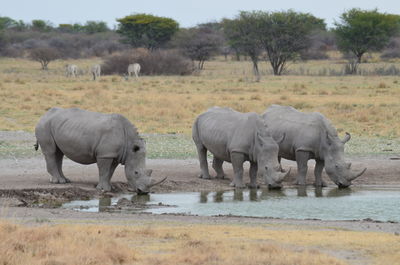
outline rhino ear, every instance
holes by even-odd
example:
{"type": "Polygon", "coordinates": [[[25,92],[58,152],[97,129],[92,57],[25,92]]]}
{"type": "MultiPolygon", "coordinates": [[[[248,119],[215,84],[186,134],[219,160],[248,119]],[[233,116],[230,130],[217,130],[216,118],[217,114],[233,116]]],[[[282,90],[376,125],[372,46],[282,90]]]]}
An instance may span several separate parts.
{"type": "Polygon", "coordinates": [[[256,133],[257,141],[259,142],[260,146],[263,146],[263,142],[264,140],[261,133],[259,132],[256,133]]]}
{"type": "Polygon", "coordinates": [[[283,134],[279,139],[275,140],[277,144],[278,143],[279,144],[283,142],[285,138],[286,134],[284,132],[283,134]]]}
{"type": "Polygon", "coordinates": [[[332,140],[328,132],[326,134],[326,140],[328,145],[330,146],[332,144],[332,140]]]}

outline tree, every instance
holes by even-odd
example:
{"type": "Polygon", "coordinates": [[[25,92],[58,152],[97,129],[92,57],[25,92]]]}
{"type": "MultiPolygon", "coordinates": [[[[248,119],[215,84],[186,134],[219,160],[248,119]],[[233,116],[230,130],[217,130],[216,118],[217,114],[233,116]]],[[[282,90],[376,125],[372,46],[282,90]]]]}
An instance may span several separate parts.
{"type": "Polygon", "coordinates": [[[257,28],[259,38],[262,46],[265,50],[269,61],[272,67],[274,75],[281,75],[283,71],[284,71],[288,61],[296,59],[300,52],[308,48],[310,44],[310,34],[315,30],[325,30],[326,25],[323,20],[315,17],[308,13],[304,13],[296,12],[292,10],[287,11],[267,13],[269,12],[254,12],[247,14],[255,17],[257,28]]]}
{"type": "Polygon", "coordinates": [[[14,20],[8,17],[0,17],[0,31],[3,30],[11,28],[15,26],[16,26],[17,22],[14,20]]]}
{"type": "Polygon", "coordinates": [[[251,13],[245,12],[240,12],[239,16],[234,19],[224,19],[222,23],[224,32],[229,44],[237,53],[240,52],[245,54],[249,56],[252,61],[253,65],[253,71],[256,77],[256,81],[260,81],[260,77],[258,65],[259,57],[261,53],[261,45],[257,31],[257,22],[255,17],[251,13]]]}
{"type": "Polygon", "coordinates": [[[51,31],[53,28],[51,23],[47,21],[36,19],[38,20],[32,20],[32,29],[36,31],[45,32],[51,31]]]}
{"type": "Polygon", "coordinates": [[[170,18],[154,16],[149,14],[135,14],[116,20],[120,23],[118,26],[117,32],[124,37],[123,42],[127,43],[134,47],[144,47],[153,50],[162,46],[170,40],[173,35],[177,32],[179,28],[179,24],[174,20],[170,18]]]}
{"type": "Polygon", "coordinates": [[[369,51],[381,51],[389,42],[390,38],[398,32],[400,27],[400,16],[383,13],[379,13],[376,9],[370,11],[357,9],[355,8],[343,13],[340,18],[342,21],[334,23],[336,27],[334,31],[337,39],[338,48],[344,53],[348,53],[352,55],[349,59],[349,73],[353,74],[357,72],[358,65],[361,63],[361,59],[364,54],[369,51]]]}
{"type": "Polygon", "coordinates": [[[59,52],[56,49],[48,47],[43,47],[41,48],[36,48],[31,50],[30,53],[30,58],[41,63],[42,70],[48,70],[48,64],[52,61],[59,58],[60,56],[59,52]]]}
{"type": "Polygon", "coordinates": [[[109,31],[109,29],[106,23],[107,22],[99,21],[87,21],[85,25],[83,27],[84,31],[89,34],[92,34],[101,32],[105,32],[109,31]]]}
{"type": "Polygon", "coordinates": [[[182,51],[184,55],[185,55],[194,61],[198,61],[198,69],[203,69],[204,63],[207,60],[221,49],[223,42],[223,37],[217,31],[210,27],[194,27],[196,28],[185,29],[181,29],[176,35],[173,42],[176,47],[182,51]]]}

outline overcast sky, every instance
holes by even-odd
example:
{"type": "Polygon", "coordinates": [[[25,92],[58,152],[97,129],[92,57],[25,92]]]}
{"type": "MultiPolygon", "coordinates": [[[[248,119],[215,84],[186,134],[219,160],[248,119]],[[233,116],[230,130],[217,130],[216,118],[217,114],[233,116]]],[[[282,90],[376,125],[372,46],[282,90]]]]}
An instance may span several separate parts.
{"type": "Polygon", "coordinates": [[[324,18],[328,26],[332,26],[333,22],[338,19],[339,15],[344,11],[351,8],[356,7],[363,9],[372,9],[377,8],[381,12],[386,12],[396,14],[400,14],[400,0],[331,0],[327,1],[321,0],[317,1],[305,0],[298,1],[294,0],[280,0],[276,1],[260,0],[198,0],[194,1],[188,0],[144,0],[140,1],[134,0],[0,0],[0,16],[7,16],[17,20],[21,20],[28,22],[34,19],[42,19],[50,21],[56,26],[61,23],[83,23],[89,20],[97,20],[106,21],[110,27],[116,24],[115,18],[120,18],[133,13],[148,13],[159,16],[163,16],[172,18],[179,22],[180,26],[185,27],[195,26],[197,24],[221,19],[225,17],[232,18],[241,10],[249,11],[253,10],[276,11],[291,9],[298,11],[311,13],[317,17],[324,18]]]}

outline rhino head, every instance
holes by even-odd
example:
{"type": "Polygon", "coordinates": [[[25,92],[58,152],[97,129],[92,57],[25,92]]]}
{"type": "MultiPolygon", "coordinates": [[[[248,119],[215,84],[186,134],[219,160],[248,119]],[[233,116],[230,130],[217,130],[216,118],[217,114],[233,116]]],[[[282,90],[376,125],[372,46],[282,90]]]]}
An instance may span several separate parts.
{"type": "Polygon", "coordinates": [[[151,187],[159,184],[166,180],[166,178],[158,182],[152,182],[151,174],[152,170],[146,169],[146,150],[145,143],[143,139],[139,139],[134,142],[132,147],[127,149],[127,155],[125,163],[125,173],[129,186],[135,190],[139,194],[148,194],[151,187]]]}
{"type": "MultiPolygon", "coordinates": [[[[273,139],[269,134],[265,132],[257,132],[255,144],[255,156],[257,159],[258,175],[262,176],[264,180],[266,185],[271,189],[280,189],[282,186],[282,181],[290,174],[290,169],[286,171],[283,170],[278,160],[279,145],[273,139]]],[[[277,142],[283,141],[284,137],[277,142]]]]}
{"type": "Polygon", "coordinates": [[[327,133],[326,136],[326,143],[322,145],[324,148],[323,153],[325,164],[325,170],[328,175],[333,182],[340,188],[346,188],[351,185],[352,181],[362,175],[366,170],[366,168],[358,172],[353,171],[351,168],[351,163],[347,163],[344,159],[344,144],[350,140],[351,136],[350,134],[346,132],[346,135],[342,141],[336,136],[332,136],[327,133]]]}

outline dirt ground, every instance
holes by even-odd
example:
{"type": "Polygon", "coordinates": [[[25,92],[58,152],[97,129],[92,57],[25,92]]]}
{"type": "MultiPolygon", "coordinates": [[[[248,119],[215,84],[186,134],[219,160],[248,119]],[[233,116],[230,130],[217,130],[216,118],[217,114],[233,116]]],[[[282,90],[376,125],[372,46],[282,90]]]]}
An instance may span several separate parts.
{"type": "MultiPolygon", "coordinates": [[[[176,215],[129,214],[113,213],[84,213],[56,207],[69,200],[103,196],[105,195],[95,189],[98,179],[96,165],[80,165],[65,159],[63,167],[65,175],[73,182],[69,184],[49,184],[49,176],[46,171],[44,159],[40,157],[35,158],[11,159],[0,159],[0,218],[7,219],[12,219],[19,222],[33,222],[44,219],[54,222],[63,222],[69,218],[81,222],[95,219],[100,222],[119,222],[130,219],[149,221],[153,220],[186,222],[191,223],[245,223],[252,222],[259,223],[286,224],[298,226],[327,227],[334,229],[344,229],[370,231],[379,231],[400,234],[400,224],[376,222],[372,220],[354,221],[288,220],[290,219],[252,218],[227,216],[207,217],[176,215]]],[[[209,191],[228,190],[232,171],[229,163],[224,166],[229,179],[219,180],[215,179],[205,180],[198,178],[199,168],[197,160],[152,159],[147,161],[147,167],[153,169],[153,176],[155,180],[159,180],[166,176],[167,180],[159,186],[153,188],[152,192],[156,193],[194,191],[209,191]]],[[[368,168],[365,174],[353,183],[357,186],[371,185],[376,186],[400,186],[400,160],[389,157],[380,157],[376,158],[351,158],[354,169],[368,168]]],[[[126,183],[123,170],[123,166],[119,166],[112,179],[113,191],[110,195],[121,192],[129,192],[126,183]]],[[[283,161],[283,168],[292,168],[290,176],[284,184],[290,187],[296,173],[296,164],[291,161],[283,161]]],[[[313,164],[310,160],[309,166],[308,183],[313,183],[313,164]]],[[[325,174],[324,178],[330,185],[334,185],[325,174]]],[[[244,181],[249,182],[247,174],[244,181]]]]}

